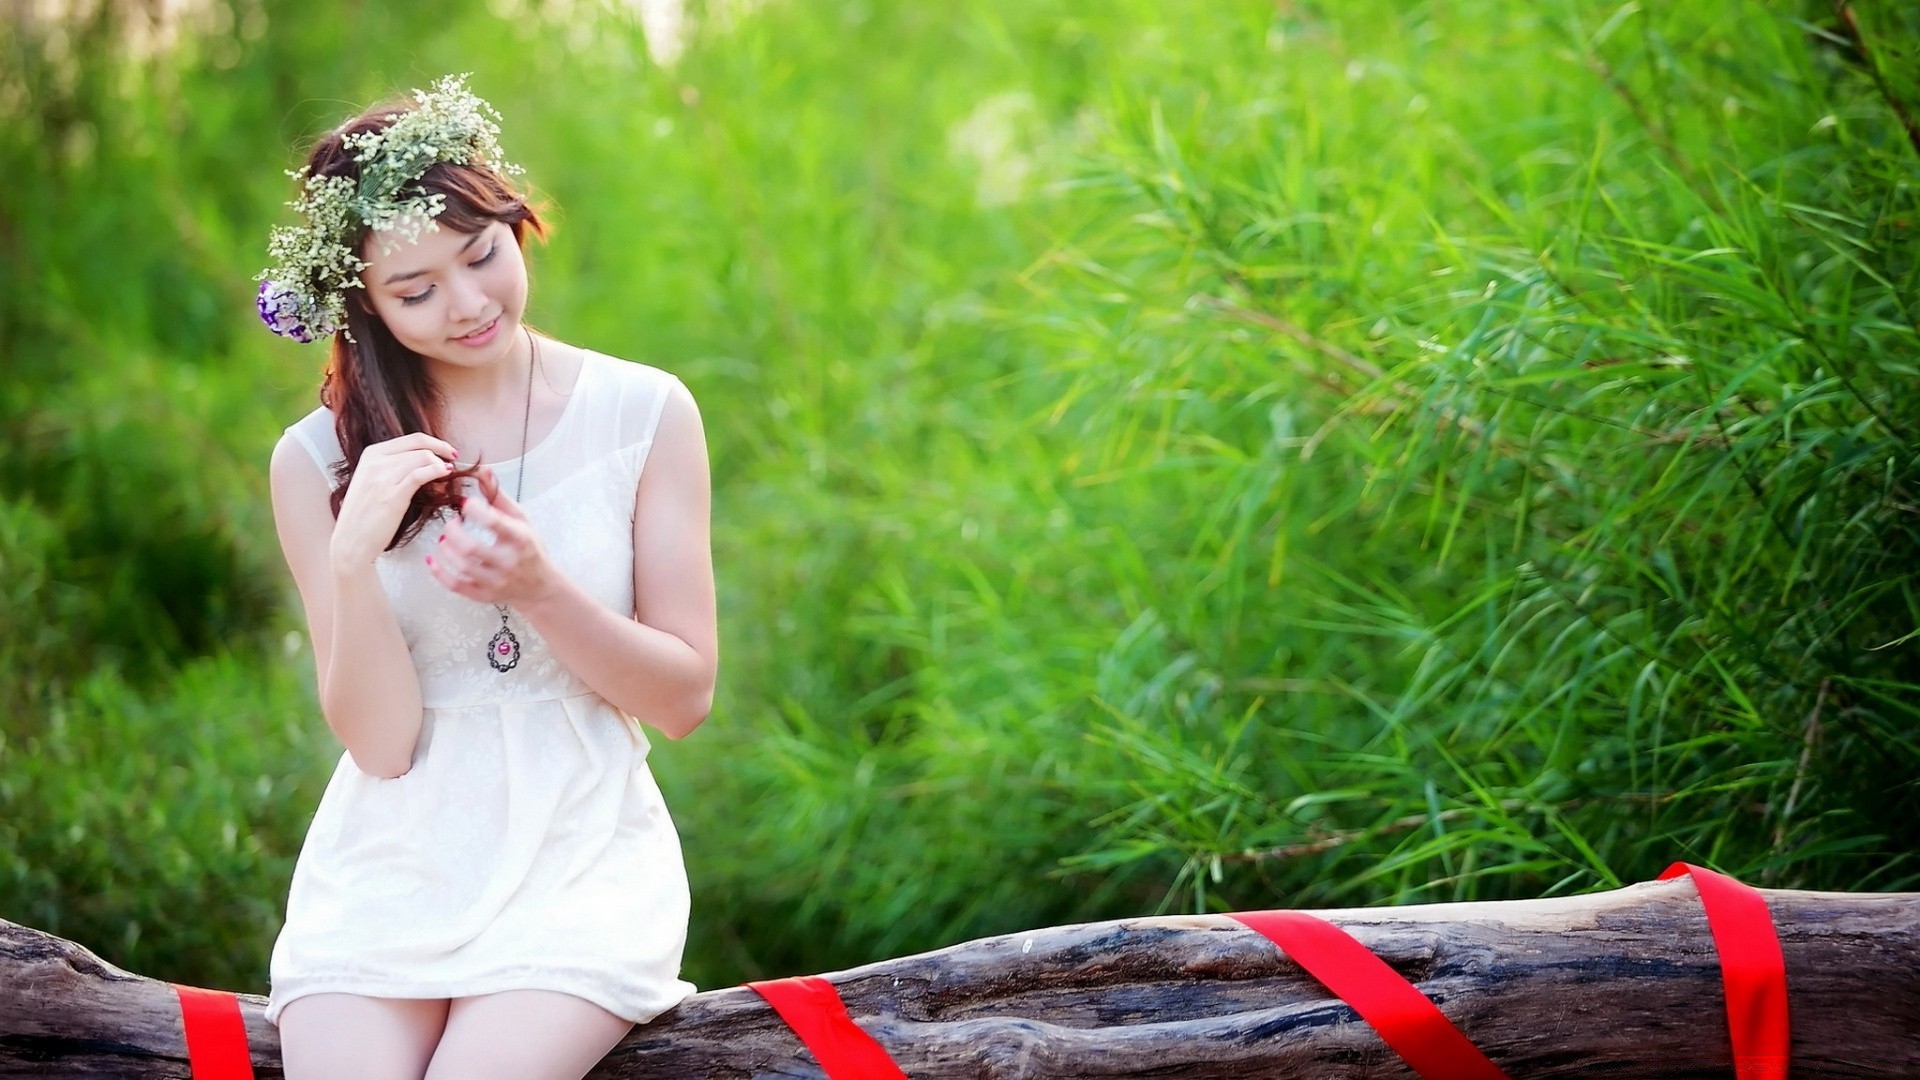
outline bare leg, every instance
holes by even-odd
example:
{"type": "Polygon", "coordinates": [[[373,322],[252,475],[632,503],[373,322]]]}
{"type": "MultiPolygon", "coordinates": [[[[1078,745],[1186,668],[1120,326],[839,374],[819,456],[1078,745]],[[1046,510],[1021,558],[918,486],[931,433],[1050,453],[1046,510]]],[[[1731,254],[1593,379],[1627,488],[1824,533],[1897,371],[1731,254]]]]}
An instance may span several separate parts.
{"type": "Polygon", "coordinates": [[[517,990],[453,999],[445,1031],[426,1071],[426,1080],[580,1080],[631,1030],[634,1025],[583,999],[555,991],[517,990]]]}
{"type": "Polygon", "coordinates": [[[448,1020],[449,1004],[447,1000],[378,998],[342,993],[321,993],[302,997],[284,1006],[278,1021],[285,1080],[421,1080],[448,1020]]]}

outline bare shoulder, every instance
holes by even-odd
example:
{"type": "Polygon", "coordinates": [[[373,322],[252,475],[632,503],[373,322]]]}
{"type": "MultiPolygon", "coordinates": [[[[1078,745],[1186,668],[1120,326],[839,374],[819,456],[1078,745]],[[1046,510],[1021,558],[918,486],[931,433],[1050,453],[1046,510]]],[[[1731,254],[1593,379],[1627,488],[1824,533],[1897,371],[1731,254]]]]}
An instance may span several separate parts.
{"type": "Polygon", "coordinates": [[[635,430],[629,430],[628,438],[651,438],[654,443],[653,457],[669,445],[697,448],[704,459],[704,430],[699,406],[690,388],[677,374],[665,368],[641,361],[600,353],[607,366],[613,369],[627,403],[625,409],[635,430]],[[650,431],[645,429],[650,416],[656,426],[650,431]]]}
{"type": "Polygon", "coordinates": [[[666,398],[663,404],[660,422],[663,437],[669,425],[673,426],[680,438],[700,438],[703,433],[702,419],[698,405],[689,387],[675,375],[665,373],[670,381],[666,388],[666,398]]]}
{"type": "Polygon", "coordinates": [[[303,594],[318,581],[333,529],[330,481],[317,460],[290,430],[283,433],[273,450],[269,465],[269,477],[274,518],[283,552],[303,594]]]}
{"type": "Polygon", "coordinates": [[[290,429],[283,432],[273,449],[269,464],[269,478],[276,502],[284,494],[296,497],[317,494],[323,503],[331,495],[329,479],[320,465],[298,437],[290,429]]]}
{"type": "Polygon", "coordinates": [[[706,486],[708,465],[706,441],[700,409],[690,389],[678,378],[667,373],[668,383],[653,437],[653,445],[648,453],[648,474],[667,474],[676,478],[676,483],[706,486]]]}
{"type": "Polygon", "coordinates": [[[590,356],[582,362],[588,362],[595,356],[617,371],[619,375],[628,385],[637,389],[656,388],[664,385],[685,388],[684,382],[671,370],[640,360],[625,358],[610,354],[582,349],[590,356]]]}

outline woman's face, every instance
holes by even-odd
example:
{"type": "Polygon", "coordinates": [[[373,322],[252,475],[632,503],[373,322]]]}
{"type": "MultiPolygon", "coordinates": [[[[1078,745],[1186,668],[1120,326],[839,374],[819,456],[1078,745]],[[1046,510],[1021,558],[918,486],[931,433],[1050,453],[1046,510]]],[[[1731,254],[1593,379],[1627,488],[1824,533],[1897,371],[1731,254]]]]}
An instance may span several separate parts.
{"type": "Polygon", "coordinates": [[[527,299],[526,266],[510,225],[494,221],[477,234],[466,234],[441,225],[438,229],[422,228],[416,241],[409,241],[397,234],[377,233],[368,238],[362,256],[368,263],[361,276],[371,306],[399,342],[420,355],[464,367],[481,367],[501,359],[513,345],[527,299]]]}

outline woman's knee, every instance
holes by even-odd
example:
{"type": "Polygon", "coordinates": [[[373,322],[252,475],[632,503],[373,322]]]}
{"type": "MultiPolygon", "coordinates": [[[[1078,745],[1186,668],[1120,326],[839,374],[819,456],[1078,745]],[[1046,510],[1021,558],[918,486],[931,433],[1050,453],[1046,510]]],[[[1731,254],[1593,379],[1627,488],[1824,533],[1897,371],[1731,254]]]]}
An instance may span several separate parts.
{"type": "Polygon", "coordinates": [[[284,1075],[289,1080],[421,1080],[447,1023],[447,1000],[378,998],[344,993],[322,993],[301,997],[283,1006],[278,1022],[284,1075]]]}

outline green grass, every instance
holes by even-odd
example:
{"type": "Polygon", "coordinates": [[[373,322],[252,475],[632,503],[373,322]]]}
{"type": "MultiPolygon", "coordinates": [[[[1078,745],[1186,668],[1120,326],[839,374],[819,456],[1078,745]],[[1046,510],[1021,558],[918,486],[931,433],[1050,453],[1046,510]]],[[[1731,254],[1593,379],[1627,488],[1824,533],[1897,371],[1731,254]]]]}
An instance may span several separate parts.
{"type": "MultiPolygon", "coordinates": [[[[247,301],[296,143],[358,102],[459,69],[507,114],[506,147],[556,209],[554,242],[533,254],[536,321],[568,339],[677,371],[700,397],[712,451],[723,651],[721,696],[706,729],[652,757],[683,834],[696,894],[688,974],[703,985],[844,965],[1029,926],[1144,912],[1538,896],[1642,881],[1682,857],[1773,887],[1916,888],[1916,492],[1920,156],[1901,122],[1920,108],[1920,22],[1890,5],[1860,5],[1858,39],[1826,4],[1351,3],[867,5],[771,4],[697,37],[674,70],[649,65],[631,19],[533,4],[340,16],[275,2],[189,38],[178,55],[61,69],[41,32],[7,28],[0,149],[14,181],[0,197],[0,327],[10,451],[0,472],[1,916],[58,931],[157,976],[259,989],[292,858],[336,752],[311,701],[311,657],[271,528],[264,463],[280,428],[311,407],[318,357],[257,331],[247,301]],[[183,903],[206,913],[189,932],[165,922],[183,903]]],[[[87,41],[88,55],[115,56],[112,8],[87,41]]]]}

